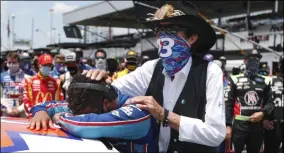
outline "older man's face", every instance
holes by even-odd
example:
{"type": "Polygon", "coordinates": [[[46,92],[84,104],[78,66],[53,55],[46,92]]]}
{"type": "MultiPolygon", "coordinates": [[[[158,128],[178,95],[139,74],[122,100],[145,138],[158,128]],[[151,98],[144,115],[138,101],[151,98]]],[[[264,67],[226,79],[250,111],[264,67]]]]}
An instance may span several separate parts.
{"type": "Polygon", "coordinates": [[[162,31],[164,31],[168,33],[169,34],[173,34],[178,36],[186,40],[190,45],[194,44],[197,40],[198,38],[198,34],[194,34],[194,32],[192,35],[188,36],[186,35],[185,30],[184,28],[177,26],[173,25],[170,23],[161,23],[161,25],[155,28],[154,33],[157,35],[155,36],[159,36],[162,31]]]}

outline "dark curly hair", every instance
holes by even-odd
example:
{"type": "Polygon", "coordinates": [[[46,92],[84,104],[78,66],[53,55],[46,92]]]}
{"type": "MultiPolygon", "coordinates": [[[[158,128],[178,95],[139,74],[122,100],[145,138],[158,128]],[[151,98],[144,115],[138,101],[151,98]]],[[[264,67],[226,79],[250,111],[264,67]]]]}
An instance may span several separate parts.
{"type": "MultiPolygon", "coordinates": [[[[101,91],[94,90],[90,89],[76,88],[71,88],[69,87],[67,91],[68,97],[67,102],[68,100],[68,106],[74,115],[77,115],[82,114],[82,110],[83,110],[88,107],[91,107],[92,109],[96,109],[100,112],[102,111],[103,105],[103,101],[104,97],[103,96],[103,92],[101,91]]],[[[85,75],[78,74],[74,76],[72,81],[70,85],[73,83],[86,83],[103,84],[101,81],[99,82],[95,80],[91,80],[91,79],[86,77],[85,75]]]]}

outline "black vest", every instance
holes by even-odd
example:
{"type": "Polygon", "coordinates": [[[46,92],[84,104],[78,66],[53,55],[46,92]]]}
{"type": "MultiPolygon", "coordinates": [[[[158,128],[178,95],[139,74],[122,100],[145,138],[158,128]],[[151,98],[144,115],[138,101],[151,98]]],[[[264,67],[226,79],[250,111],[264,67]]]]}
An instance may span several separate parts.
{"type": "MultiPolygon", "coordinates": [[[[207,70],[208,62],[204,60],[199,57],[192,57],[192,64],[186,82],[182,91],[177,101],[173,111],[175,113],[183,116],[200,119],[204,121],[206,100],[206,90],[207,70]]],[[[171,129],[171,138],[167,152],[216,152],[218,148],[212,147],[187,142],[183,142],[179,141],[179,135],[178,131],[171,129]]],[[[164,76],[162,72],[163,68],[161,59],[159,60],[154,70],[151,80],[150,84],[146,93],[146,96],[153,96],[158,103],[163,107],[163,96],[164,76]]],[[[159,130],[161,125],[153,118],[153,132],[154,132],[157,144],[158,145],[159,130]]],[[[176,89],[168,89],[173,91],[174,93],[176,89]]]]}

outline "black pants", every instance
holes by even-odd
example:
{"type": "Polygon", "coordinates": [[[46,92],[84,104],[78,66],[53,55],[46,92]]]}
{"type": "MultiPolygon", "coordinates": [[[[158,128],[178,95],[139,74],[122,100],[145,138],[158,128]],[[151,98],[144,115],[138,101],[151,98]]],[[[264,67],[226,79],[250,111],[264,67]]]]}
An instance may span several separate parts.
{"type": "Polygon", "coordinates": [[[281,152],[283,153],[283,147],[279,148],[282,141],[282,146],[283,144],[283,123],[275,122],[274,123],[274,129],[272,130],[265,130],[264,133],[264,153],[276,153],[281,152]]]}
{"type": "Polygon", "coordinates": [[[246,129],[242,128],[241,129],[237,127],[241,127],[238,125],[234,125],[233,129],[233,133],[232,140],[235,152],[236,153],[240,153],[243,151],[245,144],[247,153],[259,153],[260,151],[263,140],[263,134],[262,130],[253,128],[256,126],[254,126],[246,125],[247,128],[246,129]]]}

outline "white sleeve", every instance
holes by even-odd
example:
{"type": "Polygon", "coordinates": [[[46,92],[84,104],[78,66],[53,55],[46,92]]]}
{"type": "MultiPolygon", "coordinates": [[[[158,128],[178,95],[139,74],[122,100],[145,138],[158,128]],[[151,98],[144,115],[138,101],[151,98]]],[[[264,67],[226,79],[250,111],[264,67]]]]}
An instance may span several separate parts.
{"type": "Polygon", "coordinates": [[[112,84],[113,85],[124,94],[126,94],[130,96],[144,96],[147,90],[151,80],[155,67],[157,63],[158,59],[154,60],[152,60],[145,63],[140,67],[139,67],[134,71],[115,80],[114,81],[112,84]]]}
{"type": "Polygon", "coordinates": [[[16,108],[21,112],[24,112],[25,111],[24,108],[24,103],[21,104],[21,105],[16,108]]]}
{"type": "Polygon", "coordinates": [[[207,101],[205,111],[206,111],[205,116],[205,122],[199,119],[192,118],[181,116],[180,120],[179,135],[179,140],[189,142],[196,143],[208,146],[218,146],[224,139],[226,134],[225,117],[225,106],[224,102],[223,81],[223,74],[221,69],[214,63],[210,62],[207,69],[206,93],[206,99],[207,101]]]}

